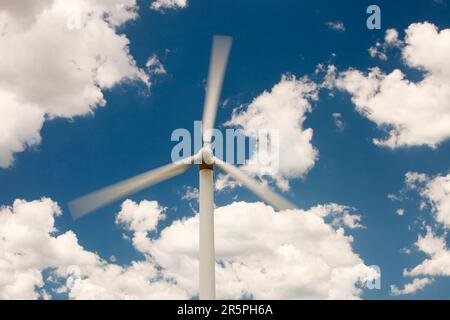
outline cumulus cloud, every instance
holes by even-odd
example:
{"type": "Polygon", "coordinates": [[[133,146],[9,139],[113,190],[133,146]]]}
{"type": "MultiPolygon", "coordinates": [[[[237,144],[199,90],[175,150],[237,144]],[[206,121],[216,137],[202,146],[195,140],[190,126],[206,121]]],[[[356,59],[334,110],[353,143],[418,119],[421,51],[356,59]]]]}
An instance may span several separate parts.
{"type": "Polygon", "coordinates": [[[163,11],[166,9],[178,9],[185,8],[189,5],[187,0],[156,0],[151,3],[151,9],[159,11],[163,11]]]}
{"type": "Polygon", "coordinates": [[[392,294],[406,294],[414,292],[433,282],[430,280],[420,279],[416,277],[450,276],[450,249],[446,243],[447,231],[450,227],[450,174],[446,175],[439,175],[432,177],[422,173],[412,172],[408,172],[405,176],[405,186],[407,190],[415,192],[419,195],[422,200],[420,207],[421,210],[429,209],[431,216],[435,223],[429,224],[424,223],[426,232],[425,235],[419,234],[418,238],[414,245],[417,251],[422,252],[427,258],[413,268],[404,270],[405,277],[415,277],[414,281],[401,290],[393,286],[392,294]]]}
{"type": "Polygon", "coordinates": [[[428,23],[416,23],[410,25],[406,30],[406,35],[403,41],[398,39],[398,33],[391,31],[384,37],[387,44],[400,46],[402,42],[401,51],[403,59],[406,66],[422,72],[424,78],[415,82],[408,79],[399,68],[387,74],[377,67],[372,68],[366,73],[353,69],[337,74],[333,65],[329,69],[329,75],[327,79],[327,86],[333,86],[350,93],[357,111],[372,121],[387,132],[387,137],[374,139],[375,144],[392,148],[412,146],[426,146],[435,148],[442,142],[450,137],[450,68],[447,61],[450,54],[450,29],[439,30],[435,25],[428,23]]]}
{"type": "Polygon", "coordinates": [[[163,214],[166,208],[161,208],[156,201],[152,201],[144,200],[138,204],[128,199],[122,203],[121,207],[121,211],[117,214],[116,219],[116,223],[124,225],[128,230],[136,232],[147,232],[156,230],[157,225],[159,221],[165,219],[165,214],[163,214]]]}
{"type": "Polygon", "coordinates": [[[115,264],[110,264],[104,263],[100,266],[89,269],[77,283],[71,288],[66,288],[69,292],[69,298],[85,300],[88,299],[112,299],[116,300],[143,299],[188,299],[189,297],[185,291],[174,283],[169,279],[162,278],[160,273],[155,264],[150,261],[133,261],[130,266],[122,266],[115,264]]]}
{"type": "Polygon", "coordinates": [[[0,127],[0,167],[8,167],[13,161],[13,153],[22,151],[27,147],[37,145],[41,142],[41,137],[39,133],[45,119],[45,113],[39,106],[32,104],[23,104],[18,101],[16,95],[6,92],[2,92],[0,88],[0,119],[2,119],[2,124],[0,127]]]}
{"type": "Polygon", "coordinates": [[[426,254],[427,258],[418,265],[410,270],[405,269],[404,272],[405,276],[422,276],[426,275],[433,276],[450,276],[450,251],[445,240],[445,235],[437,236],[430,227],[427,227],[427,232],[425,236],[420,236],[415,244],[416,248],[420,251],[426,254]]]}
{"type": "Polygon", "coordinates": [[[431,204],[433,212],[435,213],[435,218],[437,222],[444,224],[447,229],[450,228],[450,173],[445,176],[438,176],[432,179],[421,192],[422,196],[431,204]]]}
{"type": "Polygon", "coordinates": [[[356,209],[350,207],[332,203],[331,204],[321,205],[316,206],[310,209],[309,213],[316,215],[324,219],[328,222],[335,227],[346,227],[350,229],[364,228],[360,223],[361,219],[361,216],[353,213],[356,209]]]}
{"type": "MultiPolygon", "coordinates": [[[[351,299],[361,297],[361,284],[379,276],[375,270],[365,265],[359,256],[353,252],[351,245],[353,240],[351,236],[346,236],[343,228],[339,227],[340,223],[353,225],[352,219],[336,222],[335,226],[326,223],[324,219],[330,215],[333,221],[337,216],[346,217],[346,212],[333,212],[344,208],[337,205],[317,206],[308,211],[294,210],[276,212],[269,206],[261,203],[239,202],[215,209],[215,218],[216,232],[215,236],[217,261],[216,266],[217,293],[219,298],[232,299],[247,297],[258,299],[351,299]]],[[[197,294],[198,278],[198,214],[190,218],[176,221],[162,231],[159,237],[147,240],[147,245],[136,249],[154,258],[162,268],[165,275],[172,278],[192,295],[197,294]]]]}
{"type": "MultiPolygon", "coordinates": [[[[0,299],[25,299],[50,298],[52,293],[44,290],[45,283],[50,283],[57,286],[56,291],[60,293],[66,293],[69,298],[76,299],[141,299],[188,298],[186,292],[168,279],[162,276],[154,262],[148,260],[134,261],[128,266],[122,266],[104,261],[95,253],[86,250],[79,245],[76,235],[71,231],[59,234],[55,227],[55,219],[62,213],[56,202],[46,198],[34,201],[16,200],[11,207],[3,206],[0,210],[0,299]],[[43,271],[48,271],[48,279],[43,276],[43,271]]],[[[159,208],[159,217],[163,215],[162,210],[158,205],[154,206],[155,202],[143,201],[137,207],[129,202],[125,202],[116,220],[121,223],[125,221],[131,230],[145,230],[153,228],[153,224],[141,216],[142,210],[148,209],[150,215],[159,208]],[[127,209],[130,214],[123,214],[127,209]]]]}
{"type": "Polygon", "coordinates": [[[162,75],[167,74],[167,72],[164,66],[160,61],[157,55],[155,54],[151,56],[147,59],[146,66],[148,73],[158,75],[162,75]]]}
{"type": "MultiPolygon", "coordinates": [[[[54,200],[44,199],[33,201],[16,200],[12,206],[0,208],[0,299],[22,299],[51,298],[54,291],[73,299],[186,299],[198,295],[198,215],[174,221],[158,234],[148,234],[164,216],[164,209],[154,201],[143,201],[136,203],[129,200],[125,201],[116,217],[116,223],[123,226],[133,234],[134,247],[144,255],[141,260],[133,261],[128,265],[121,265],[104,260],[96,253],[88,251],[79,245],[76,235],[71,231],[60,233],[55,226],[55,220],[62,212],[54,200]],[[149,219],[143,217],[144,212],[149,214],[149,219]]],[[[352,249],[353,238],[345,234],[343,227],[352,225],[353,218],[340,221],[335,218],[348,216],[348,208],[333,204],[315,207],[307,211],[295,210],[276,212],[266,204],[240,202],[216,209],[215,213],[217,250],[217,289],[219,298],[305,298],[352,299],[361,297],[363,283],[379,276],[374,268],[368,267],[352,249]],[[328,216],[334,223],[325,222],[328,216]]]]}
{"type": "Polygon", "coordinates": [[[373,46],[368,49],[368,51],[369,53],[372,58],[378,58],[382,60],[386,61],[388,58],[386,54],[383,50],[383,47],[381,43],[379,42],[378,42],[373,46]]]}
{"type": "Polygon", "coordinates": [[[433,282],[433,279],[427,278],[417,278],[412,281],[412,282],[405,285],[403,289],[398,289],[395,285],[391,285],[390,289],[392,295],[403,295],[412,294],[416,292],[424,289],[425,287],[433,282]]]}
{"type": "Polygon", "coordinates": [[[385,41],[386,45],[391,46],[399,46],[403,43],[399,40],[399,34],[397,30],[392,28],[390,29],[388,29],[385,34],[385,41]]]}
{"type": "MultiPolygon", "coordinates": [[[[244,134],[255,140],[261,130],[273,129],[278,134],[279,154],[274,155],[278,164],[278,169],[271,173],[271,177],[282,190],[289,190],[289,179],[304,177],[313,166],[318,157],[318,151],[312,144],[313,129],[302,127],[308,113],[312,111],[310,101],[317,100],[318,89],[317,85],[306,78],[298,79],[294,76],[283,76],[280,82],[273,86],[270,91],[266,91],[255,98],[247,107],[234,109],[232,117],[225,125],[236,127],[243,130],[244,134]]],[[[262,149],[255,148],[250,158],[241,168],[249,174],[261,178],[265,176],[264,171],[265,161],[260,161],[266,158],[262,149]]],[[[215,188],[229,186],[223,179],[219,179],[215,188]]]]}
{"type": "Polygon", "coordinates": [[[429,205],[433,216],[436,221],[441,224],[447,229],[450,228],[450,173],[446,175],[439,175],[432,177],[422,173],[412,172],[408,172],[405,176],[405,184],[408,189],[417,191],[423,200],[422,206],[421,204],[422,209],[427,205],[429,205]]]}
{"type": "Polygon", "coordinates": [[[399,34],[397,30],[395,29],[388,29],[385,34],[384,43],[376,42],[374,46],[370,47],[368,51],[369,51],[370,56],[374,58],[378,58],[385,61],[388,59],[387,54],[388,49],[399,48],[403,45],[403,43],[399,38],[399,34]]]}
{"type": "Polygon", "coordinates": [[[137,17],[135,0],[120,0],[110,1],[88,0],[84,1],[48,0],[27,1],[6,0],[0,4],[0,28],[2,47],[0,54],[0,114],[3,120],[0,138],[0,167],[7,167],[12,164],[14,153],[22,151],[29,146],[37,145],[40,141],[40,131],[45,120],[61,117],[70,118],[92,113],[96,107],[105,105],[103,91],[125,81],[141,81],[149,85],[148,76],[136,64],[129,52],[129,41],[126,36],[118,33],[116,28],[137,17]]]}
{"type": "Polygon", "coordinates": [[[42,270],[50,268],[58,269],[59,273],[63,274],[66,268],[74,264],[82,266],[91,265],[98,263],[98,258],[95,254],[85,251],[77,242],[75,234],[70,231],[58,236],[54,235],[56,231],[54,224],[55,218],[61,214],[61,210],[56,203],[49,199],[45,198],[40,200],[28,202],[23,200],[16,200],[12,207],[0,207],[0,299],[34,299],[40,296],[39,292],[34,289],[43,287],[45,280],[42,275],[42,270]]]}

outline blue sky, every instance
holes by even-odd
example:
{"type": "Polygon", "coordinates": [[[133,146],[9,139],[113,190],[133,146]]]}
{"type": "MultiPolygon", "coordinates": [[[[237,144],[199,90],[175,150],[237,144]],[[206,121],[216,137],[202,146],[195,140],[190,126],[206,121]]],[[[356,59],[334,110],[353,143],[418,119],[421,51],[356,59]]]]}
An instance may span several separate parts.
{"type": "MultiPolygon", "coordinates": [[[[76,234],[80,245],[104,258],[115,256],[120,265],[142,257],[128,241],[122,239],[123,230],[114,223],[114,216],[120,209],[121,201],[109,205],[82,219],[74,221],[69,214],[67,203],[78,196],[134,175],[170,162],[170,153],[175,143],[169,140],[172,131],[177,128],[193,129],[193,121],[201,119],[206,78],[212,37],[217,34],[233,36],[233,44],[221,99],[229,98],[229,103],[218,110],[217,125],[230,119],[233,109],[250,103],[253,99],[279,82],[284,73],[301,77],[306,75],[318,83],[322,78],[314,73],[318,64],[332,64],[342,71],[351,68],[363,71],[378,65],[386,74],[399,67],[411,80],[422,79],[421,72],[404,64],[398,50],[392,50],[387,61],[370,57],[368,50],[377,41],[382,42],[387,29],[395,28],[403,39],[405,29],[412,23],[429,21],[442,30],[450,27],[450,8],[448,4],[434,1],[378,1],[382,15],[382,30],[368,30],[366,25],[368,1],[242,1],[203,1],[191,0],[186,8],[168,9],[163,13],[149,8],[148,1],[139,1],[139,18],[118,28],[129,40],[129,49],[138,66],[143,68],[149,56],[156,54],[168,73],[151,76],[150,91],[141,83],[126,81],[103,91],[107,106],[97,108],[93,114],[75,117],[50,119],[45,122],[41,131],[41,143],[16,154],[14,162],[10,167],[0,169],[0,204],[10,205],[17,199],[31,200],[49,197],[59,204],[64,214],[55,222],[60,233],[71,230],[76,234]],[[333,30],[325,23],[339,21],[345,25],[345,32],[333,30]]],[[[412,191],[404,202],[391,201],[386,197],[403,189],[406,172],[418,172],[433,176],[447,173],[449,169],[450,142],[446,138],[435,149],[425,146],[391,148],[376,146],[371,140],[386,137],[386,132],[356,110],[347,91],[320,90],[318,101],[312,101],[312,112],[307,115],[302,127],[314,129],[312,145],[319,151],[319,156],[313,167],[302,179],[290,179],[291,189],[283,194],[299,207],[306,209],[323,203],[336,203],[354,207],[365,227],[347,231],[354,238],[352,248],[367,265],[377,265],[381,267],[382,285],[381,290],[364,290],[361,297],[370,299],[415,298],[424,299],[449,298],[450,278],[443,276],[433,276],[434,283],[411,295],[394,296],[390,294],[389,285],[401,287],[412,279],[403,277],[403,270],[412,268],[424,260],[424,252],[401,253],[401,248],[412,248],[419,234],[424,234],[416,222],[422,218],[432,220],[430,216],[419,209],[420,196],[412,191]],[[332,113],[340,113],[345,125],[342,131],[337,130],[332,113]],[[398,208],[405,208],[404,217],[396,214],[398,208]]],[[[136,202],[146,199],[155,200],[167,209],[167,218],[158,226],[159,231],[176,219],[194,214],[190,204],[195,208],[197,204],[180,199],[185,191],[184,186],[198,187],[197,170],[193,168],[185,174],[138,193],[129,198],[136,202]]],[[[216,193],[216,206],[225,206],[236,199],[249,202],[258,201],[256,197],[244,189],[238,188],[229,191],[216,193]]]]}

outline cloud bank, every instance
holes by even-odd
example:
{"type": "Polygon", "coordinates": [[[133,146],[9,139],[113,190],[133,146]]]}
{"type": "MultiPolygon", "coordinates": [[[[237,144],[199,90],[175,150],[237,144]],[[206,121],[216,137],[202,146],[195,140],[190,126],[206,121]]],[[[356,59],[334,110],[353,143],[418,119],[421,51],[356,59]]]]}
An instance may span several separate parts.
{"type": "MultiPolygon", "coordinates": [[[[79,245],[77,237],[72,231],[58,232],[55,227],[55,221],[62,212],[57,204],[49,198],[33,201],[16,200],[11,207],[0,208],[0,299],[24,299],[51,298],[54,293],[65,294],[72,299],[187,299],[197,295],[198,251],[198,215],[174,221],[158,234],[153,233],[159,221],[165,218],[165,210],[157,202],[144,200],[138,204],[130,200],[125,201],[116,217],[116,222],[130,232],[133,246],[144,255],[141,261],[133,261],[128,265],[120,265],[103,260],[98,254],[87,250],[79,245]]],[[[344,227],[360,219],[349,213],[348,208],[333,204],[315,207],[307,211],[297,210],[274,212],[272,208],[262,203],[251,203],[239,202],[216,209],[217,279],[218,297],[234,299],[245,297],[259,299],[355,299],[361,297],[363,284],[378,276],[375,270],[367,266],[352,249],[353,238],[345,234],[344,227]],[[328,217],[334,222],[326,223],[328,217]]]]}
{"type": "Polygon", "coordinates": [[[0,52],[0,117],[2,121],[0,132],[0,167],[9,167],[13,162],[15,153],[22,151],[29,147],[38,145],[41,140],[40,131],[45,121],[57,118],[70,118],[90,114],[99,106],[105,106],[104,91],[126,81],[140,81],[150,86],[148,76],[136,64],[129,51],[129,39],[124,35],[118,33],[117,28],[137,18],[137,6],[135,0],[120,0],[110,1],[88,0],[84,1],[66,0],[41,0],[31,1],[5,0],[0,3],[0,30],[2,45],[0,52]]]}

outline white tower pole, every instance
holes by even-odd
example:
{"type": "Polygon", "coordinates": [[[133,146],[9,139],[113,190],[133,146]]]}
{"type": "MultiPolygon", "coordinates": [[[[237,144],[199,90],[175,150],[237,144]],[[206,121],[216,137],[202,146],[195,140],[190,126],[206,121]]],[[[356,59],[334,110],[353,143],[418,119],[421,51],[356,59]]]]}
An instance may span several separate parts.
{"type": "Polygon", "coordinates": [[[199,270],[199,298],[202,300],[215,300],[215,260],[214,237],[214,213],[213,166],[203,163],[199,165],[199,210],[200,214],[199,229],[199,261],[200,265],[199,270]]]}

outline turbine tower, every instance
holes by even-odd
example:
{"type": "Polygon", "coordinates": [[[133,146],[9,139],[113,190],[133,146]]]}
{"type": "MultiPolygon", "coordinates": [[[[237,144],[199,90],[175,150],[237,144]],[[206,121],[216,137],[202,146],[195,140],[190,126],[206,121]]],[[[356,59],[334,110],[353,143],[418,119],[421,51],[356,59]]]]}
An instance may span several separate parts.
{"type": "Polygon", "coordinates": [[[184,172],[194,164],[198,164],[199,172],[199,298],[206,300],[215,299],[215,260],[214,237],[214,167],[216,166],[230,175],[270,205],[279,210],[294,208],[291,203],[256,180],[248,176],[238,168],[219,159],[214,156],[211,147],[212,132],[214,125],[224,76],[232,41],[231,37],[219,36],[214,36],[208,78],[206,96],[204,106],[202,131],[203,145],[199,152],[195,155],[150,171],[141,174],[78,198],[68,204],[73,217],[77,219],[103,206],[184,172]]]}

